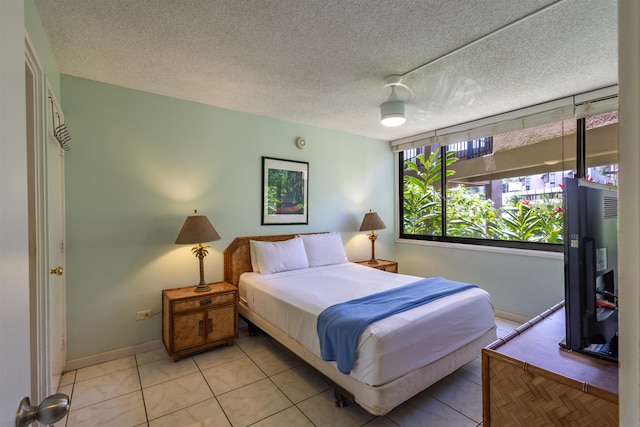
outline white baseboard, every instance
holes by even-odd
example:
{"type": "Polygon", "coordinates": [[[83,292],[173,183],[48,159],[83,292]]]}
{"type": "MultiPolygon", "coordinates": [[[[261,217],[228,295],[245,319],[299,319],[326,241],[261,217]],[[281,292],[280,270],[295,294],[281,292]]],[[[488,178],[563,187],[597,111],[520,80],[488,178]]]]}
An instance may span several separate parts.
{"type": "Polygon", "coordinates": [[[161,340],[157,340],[140,344],[134,346],[126,347],[111,351],[78,358],[66,361],[66,372],[94,365],[145,352],[165,348],[161,340]]]}
{"type": "Polygon", "coordinates": [[[531,320],[531,318],[511,313],[498,310],[495,310],[495,316],[501,318],[522,324],[530,320],[531,320]]]}

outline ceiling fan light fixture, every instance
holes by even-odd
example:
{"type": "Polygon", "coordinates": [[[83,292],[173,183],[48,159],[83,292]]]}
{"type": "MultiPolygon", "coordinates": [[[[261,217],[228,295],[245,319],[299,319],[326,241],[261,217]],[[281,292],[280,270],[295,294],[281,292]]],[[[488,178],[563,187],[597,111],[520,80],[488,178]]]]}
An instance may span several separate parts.
{"type": "Polygon", "coordinates": [[[389,100],[380,105],[381,117],[381,124],[388,127],[394,127],[402,125],[406,122],[406,102],[398,98],[393,87],[392,88],[392,92],[389,98],[389,100]]]}
{"type": "Polygon", "coordinates": [[[393,127],[400,126],[406,122],[405,110],[406,112],[406,103],[403,101],[387,101],[381,105],[381,124],[388,127],[393,127]]]}

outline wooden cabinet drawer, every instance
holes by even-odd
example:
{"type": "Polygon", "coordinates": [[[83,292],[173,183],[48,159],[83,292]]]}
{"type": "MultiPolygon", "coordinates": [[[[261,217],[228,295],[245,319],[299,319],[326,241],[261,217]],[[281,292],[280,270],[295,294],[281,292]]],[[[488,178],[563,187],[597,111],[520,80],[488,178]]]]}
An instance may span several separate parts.
{"type": "Polygon", "coordinates": [[[379,267],[379,269],[384,271],[396,273],[398,272],[397,265],[397,263],[395,263],[391,265],[383,266],[379,267]]]}
{"type": "Polygon", "coordinates": [[[208,307],[214,305],[230,304],[235,303],[235,294],[231,293],[225,293],[227,294],[210,295],[199,298],[196,298],[174,302],[173,307],[174,313],[188,311],[208,307]]]}

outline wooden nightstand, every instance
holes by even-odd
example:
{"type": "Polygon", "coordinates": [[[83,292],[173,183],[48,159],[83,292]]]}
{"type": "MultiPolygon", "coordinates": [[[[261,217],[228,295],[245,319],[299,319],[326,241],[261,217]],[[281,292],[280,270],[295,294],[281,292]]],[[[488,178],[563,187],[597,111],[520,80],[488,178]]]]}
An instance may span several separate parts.
{"type": "Polygon", "coordinates": [[[231,345],[238,332],[238,291],[236,287],[225,282],[209,283],[211,291],[194,293],[195,286],[163,290],[162,295],[163,314],[162,325],[162,332],[163,342],[169,354],[176,362],[183,356],[210,349],[223,344],[231,345]]]}
{"type": "Polygon", "coordinates": [[[376,264],[371,264],[367,261],[359,261],[355,263],[361,265],[370,267],[389,272],[398,273],[398,263],[394,261],[379,259],[377,259],[378,263],[376,264]]]}

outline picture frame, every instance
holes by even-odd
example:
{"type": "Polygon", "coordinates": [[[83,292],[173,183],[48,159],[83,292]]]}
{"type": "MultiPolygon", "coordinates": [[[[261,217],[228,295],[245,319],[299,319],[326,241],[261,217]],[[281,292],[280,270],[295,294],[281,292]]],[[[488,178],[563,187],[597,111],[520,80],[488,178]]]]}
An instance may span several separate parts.
{"type": "Polygon", "coordinates": [[[308,182],[309,166],[308,162],[288,160],[268,157],[262,157],[262,225],[281,225],[308,224],[308,182]]]}

